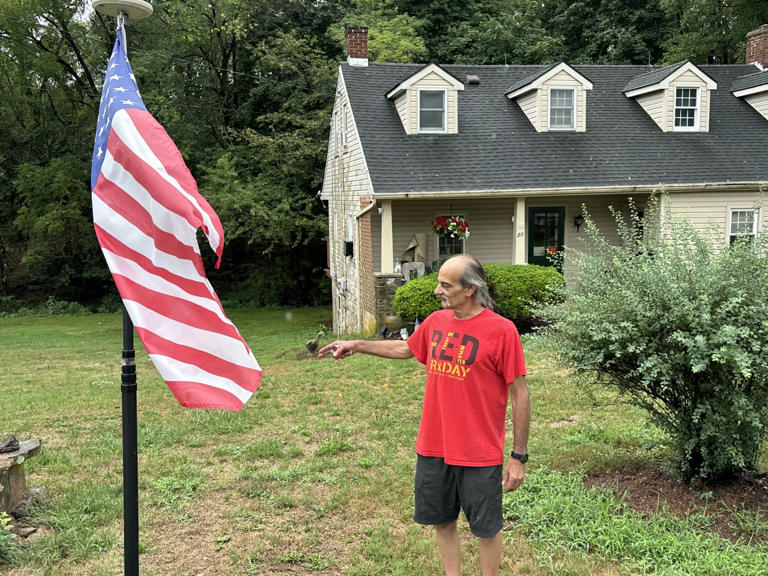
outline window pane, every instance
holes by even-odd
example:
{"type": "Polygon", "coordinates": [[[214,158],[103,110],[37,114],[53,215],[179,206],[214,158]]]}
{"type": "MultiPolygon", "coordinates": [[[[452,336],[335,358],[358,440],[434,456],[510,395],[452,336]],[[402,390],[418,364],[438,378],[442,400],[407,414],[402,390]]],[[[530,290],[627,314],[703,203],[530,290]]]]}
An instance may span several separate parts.
{"type": "Polygon", "coordinates": [[[574,105],[574,94],[573,90],[567,89],[554,89],[550,91],[550,128],[574,128],[574,123],[573,119],[574,115],[573,111],[574,105]]]}
{"type": "Polygon", "coordinates": [[[444,106],[443,105],[444,91],[420,91],[420,103],[421,109],[443,110],[444,106]]]}
{"type": "Polygon", "coordinates": [[[696,89],[688,88],[678,88],[676,92],[676,107],[696,107],[697,93],[696,89]]]}
{"type": "Polygon", "coordinates": [[[439,235],[439,259],[441,262],[450,257],[456,255],[464,253],[464,241],[458,238],[454,238],[447,236],[439,235]]]}
{"type": "Polygon", "coordinates": [[[686,127],[695,127],[695,110],[691,109],[675,109],[675,126],[686,127]]]}
{"type": "Polygon", "coordinates": [[[731,213],[731,222],[730,231],[731,235],[753,235],[755,232],[755,210],[733,210],[731,213]]]}
{"type": "Polygon", "coordinates": [[[551,90],[551,105],[558,108],[565,107],[572,108],[572,104],[573,92],[570,90],[551,90]]]}
{"type": "Polygon", "coordinates": [[[420,117],[420,127],[424,128],[443,129],[443,111],[438,111],[422,110],[420,117]]]}

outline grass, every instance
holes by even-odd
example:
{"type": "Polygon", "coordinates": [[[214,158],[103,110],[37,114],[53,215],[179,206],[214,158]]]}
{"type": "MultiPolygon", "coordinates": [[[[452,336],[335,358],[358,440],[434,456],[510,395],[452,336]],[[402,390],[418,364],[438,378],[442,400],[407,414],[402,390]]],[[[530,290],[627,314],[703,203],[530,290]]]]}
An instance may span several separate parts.
{"type": "MultiPolygon", "coordinates": [[[[145,576],[314,574],[427,576],[442,574],[432,531],[412,523],[413,446],[419,421],[424,375],[419,363],[355,356],[341,363],[307,358],[302,346],[331,315],[327,309],[257,311],[241,309],[229,311],[265,371],[261,387],[240,413],[181,409],[142,351],[137,351],[141,571],[145,576]]],[[[508,516],[502,572],[527,575],[712,574],[757,575],[768,562],[764,539],[767,517],[746,510],[736,516],[743,538],[737,545],[708,535],[706,514],[681,520],[660,513],[641,517],[623,504],[620,497],[583,486],[582,472],[609,470],[650,458],[663,461],[667,454],[663,436],[641,414],[602,390],[589,393],[566,372],[555,368],[545,344],[526,340],[526,351],[533,404],[529,473],[522,489],[504,500],[508,516]]],[[[43,439],[42,452],[26,463],[28,485],[47,487],[50,500],[33,508],[30,523],[42,527],[13,557],[14,567],[0,566],[2,576],[70,575],[97,576],[122,573],[122,487],[120,385],[121,317],[117,314],[0,318],[0,433],[43,439]]],[[[460,523],[465,574],[475,574],[477,548],[463,519],[460,523]]]]}

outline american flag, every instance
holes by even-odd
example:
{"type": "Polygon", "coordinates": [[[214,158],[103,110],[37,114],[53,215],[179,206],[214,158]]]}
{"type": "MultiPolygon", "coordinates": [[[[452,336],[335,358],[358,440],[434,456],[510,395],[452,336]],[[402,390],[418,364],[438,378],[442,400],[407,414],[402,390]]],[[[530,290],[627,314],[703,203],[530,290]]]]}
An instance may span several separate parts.
{"type": "Polygon", "coordinates": [[[220,302],[206,276],[196,237],[197,229],[202,228],[220,264],[224,239],[223,229],[216,213],[201,195],[180,153],[164,129],[147,111],[142,101],[119,32],[106,72],[96,131],[91,176],[94,224],[98,240],[120,294],[138,335],[158,371],[183,407],[220,408],[238,411],[257,389],[262,373],[259,364],[234,325],[225,315],[220,302]]]}

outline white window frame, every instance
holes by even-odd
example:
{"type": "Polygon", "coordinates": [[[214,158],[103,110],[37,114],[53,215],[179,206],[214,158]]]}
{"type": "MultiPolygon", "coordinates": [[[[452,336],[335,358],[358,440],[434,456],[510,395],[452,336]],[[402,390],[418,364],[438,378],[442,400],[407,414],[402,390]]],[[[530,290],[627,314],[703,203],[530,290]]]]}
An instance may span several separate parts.
{"type": "Polygon", "coordinates": [[[673,99],[672,122],[674,131],[698,131],[700,127],[701,101],[701,88],[693,86],[675,86],[673,99]],[[677,103],[678,93],[679,90],[691,90],[695,91],[696,99],[696,107],[684,106],[678,107],[677,103]],[[685,110],[694,110],[694,126],[680,126],[676,125],[676,113],[678,109],[685,110]]]}
{"type": "MultiPolygon", "coordinates": [[[[441,234],[435,233],[436,239],[435,245],[436,257],[436,261],[439,263],[443,262],[441,261],[440,246],[441,238],[448,238],[441,234]]],[[[436,217],[444,217],[453,216],[461,218],[466,220],[466,216],[463,214],[437,214],[436,217]]],[[[467,254],[466,239],[462,237],[461,242],[461,254],[467,254]]]]}
{"type": "Polygon", "coordinates": [[[756,237],[759,226],[760,210],[754,207],[728,207],[728,226],[726,232],[727,232],[728,246],[732,245],[738,238],[747,237],[753,239],[756,237]],[[753,213],[752,231],[748,233],[733,231],[733,225],[734,213],[753,213]]]}
{"type": "MultiPolygon", "coordinates": [[[[548,123],[550,131],[576,131],[576,122],[577,100],[576,87],[558,86],[560,87],[550,87],[548,93],[548,123]],[[553,91],[566,91],[571,92],[572,97],[571,108],[571,126],[552,126],[552,114],[553,110],[552,101],[552,95],[553,91]]],[[[565,109],[567,108],[558,107],[558,109],[565,109]]]]}
{"type": "Polygon", "coordinates": [[[345,103],[342,108],[341,124],[340,133],[340,138],[342,150],[345,152],[348,150],[348,146],[347,127],[348,121],[347,104],[345,103]]]}
{"type": "MultiPolygon", "coordinates": [[[[448,104],[447,89],[441,88],[420,88],[417,92],[417,111],[418,133],[447,133],[447,112],[448,104]],[[422,92],[442,92],[443,96],[443,109],[442,128],[424,128],[421,124],[421,96],[422,92]]],[[[434,111],[435,109],[428,108],[424,110],[434,111]]]]}

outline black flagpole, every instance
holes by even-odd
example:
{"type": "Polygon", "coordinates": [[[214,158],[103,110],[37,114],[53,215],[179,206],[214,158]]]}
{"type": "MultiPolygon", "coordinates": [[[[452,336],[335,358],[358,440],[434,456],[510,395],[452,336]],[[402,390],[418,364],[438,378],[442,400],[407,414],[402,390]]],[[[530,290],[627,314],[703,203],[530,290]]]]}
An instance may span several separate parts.
{"type": "Polygon", "coordinates": [[[127,310],[123,308],[123,340],[121,382],[122,400],[123,469],[124,531],[124,576],[139,576],[139,535],[138,474],[137,423],[137,386],[134,343],[134,327],[127,310]]]}
{"type": "MultiPolygon", "coordinates": [[[[139,520],[138,475],[137,418],[137,386],[134,341],[134,327],[127,310],[123,307],[123,344],[121,368],[123,479],[124,537],[124,576],[139,576],[139,520]]],[[[123,47],[127,56],[128,50],[125,30],[128,19],[142,19],[151,15],[153,11],[151,0],[91,0],[92,7],[101,13],[116,18],[116,34],[122,34],[123,47]]]]}

